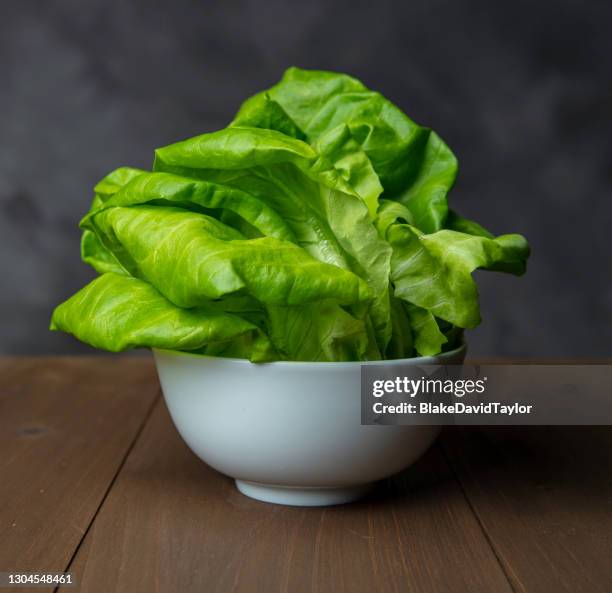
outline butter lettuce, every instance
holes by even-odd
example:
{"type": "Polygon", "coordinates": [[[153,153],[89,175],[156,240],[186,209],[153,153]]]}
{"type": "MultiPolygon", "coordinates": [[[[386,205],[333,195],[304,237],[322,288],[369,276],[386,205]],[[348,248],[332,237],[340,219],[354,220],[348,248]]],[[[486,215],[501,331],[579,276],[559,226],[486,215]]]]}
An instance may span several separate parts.
{"type": "Polygon", "coordinates": [[[397,106],[348,75],[290,68],[278,84],[246,100],[227,128],[156,149],[152,172],[128,167],[117,168],[96,185],[90,208],[82,220],[81,256],[101,275],[54,310],[50,328],[65,331],[98,348],[115,351],[139,347],[156,347],[210,355],[246,358],[255,362],[278,360],[349,361],[432,355],[461,344],[463,329],[475,327],[480,321],[477,289],[472,274],[476,268],[522,274],[530,251],[521,235],[495,236],[477,223],[463,218],[448,207],[448,195],[457,175],[457,159],[439,136],[409,119],[397,106]]]}
{"type": "Polygon", "coordinates": [[[269,237],[246,239],[236,230],[209,216],[176,208],[149,206],[137,206],[132,208],[119,207],[103,209],[88,220],[103,243],[132,275],[147,281],[177,306],[188,308],[202,305],[226,295],[247,293],[263,304],[297,305],[320,300],[332,299],[343,305],[367,301],[370,296],[368,285],[351,272],[315,259],[294,243],[269,237]]]}
{"type": "MultiPolygon", "coordinates": [[[[270,205],[282,216],[291,229],[297,244],[318,260],[352,271],[368,283],[372,292],[372,301],[369,312],[379,350],[383,352],[391,334],[389,295],[390,247],[378,234],[367,206],[354,188],[350,186],[330,161],[307,144],[276,131],[233,126],[221,131],[197,137],[156,150],[154,170],[200,178],[204,178],[249,192],[270,205]]],[[[360,318],[366,314],[361,308],[352,310],[360,318]]]]}
{"type": "MultiPolygon", "coordinates": [[[[314,142],[338,128],[347,127],[353,139],[365,152],[380,180],[386,199],[393,199],[406,205],[413,215],[416,223],[424,232],[433,232],[442,229],[448,214],[447,195],[455,181],[457,173],[457,160],[451,151],[435,132],[416,124],[397,107],[378,93],[368,89],[359,81],[345,74],[289,68],[279,83],[264,93],[281,108],[303,132],[309,142],[314,142]]],[[[253,109],[253,98],[243,105],[237,117],[244,111],[253,109]]]]}
{"type": "Polygon", "coordinates": [[[177,307],[164,298],[155,288],[146,282],[120,274],[104,273],[54,310],[51,328],[66,331],[95,347],[114,352],[137,347],[153,347],[206,353],[207,348],[225,346],[240,340],[252,360],[261,361],[273,359],[276,355],[269,339],[256,325],[239,316],[204,308],[188,309],[177,307]]]}

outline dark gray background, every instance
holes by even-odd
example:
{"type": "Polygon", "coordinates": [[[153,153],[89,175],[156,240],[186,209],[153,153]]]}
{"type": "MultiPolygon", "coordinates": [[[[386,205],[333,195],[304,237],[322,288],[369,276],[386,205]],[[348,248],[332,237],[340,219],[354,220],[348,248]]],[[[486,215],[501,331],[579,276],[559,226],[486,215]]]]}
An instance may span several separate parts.
{"type": "Polygon", "coordinates": [[[352,1],[249,2],[63,0],[3,2],[0,11],[0,258],[2,285],[0,296],[1,351],[11,353],[94,352],[70,337],[46,331],[51,308],[94,276],[79,260],[78,218],[87,210],[94,182],[119,165],[149,166],[153,148],[226,125],[243,98],[275,82],[288,65],[346,71],[393,100],[418,122],[435,128],[457,153],[461,166],[459,181],[451,197],[452,206],[498,233],[520,231],[530,239],[534,254],[524,279],[478,272],[484,323],[468,335],[472,353],[490,355],[610,356],[612,331],[611,226],[612,4],[592,1],[509,2],[432,0],[426,2],[352,1]]]}

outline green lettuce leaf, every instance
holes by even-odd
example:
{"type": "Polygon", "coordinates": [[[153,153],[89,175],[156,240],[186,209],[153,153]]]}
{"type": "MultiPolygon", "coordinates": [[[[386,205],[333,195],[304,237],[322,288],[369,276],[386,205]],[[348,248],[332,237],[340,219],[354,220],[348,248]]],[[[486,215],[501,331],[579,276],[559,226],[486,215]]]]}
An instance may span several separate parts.
{"type": "Polygon", "coordinates": [[[99,204],[103,203],[128,183],[147,171],[141,169],[130,167],[120,167],[111,172],[98,182],[94,188],[95,195],[93,207],[97,207],[99,204]]]}
{"type": "Polygon", "coordinates": [[[267,93],[263,92],[255,95],[243,103],[239,111],[229,126],[249,127],[260,128],[278,131],[287,136],[300,140],[306,140],[306,136],[277,102],[271,99],[267,93]]]}
{"type": "Polygon", "coordinates": [[[239,341],[242,357],[257,361],[274,360],[277,356],[268,338],[253,324],[235,315],[203,309],[182,309],[172,304],[149,284],[138,279],[106,272],[97,278],[55,309],[51,323],[51,329],[65,331],[95,347],[114,352],[137,347],[145,347],[202,352],[210,345],[227,348],[234,343],[234,352],[238,354],[235,343],[239,341]]]}
{"type": "Polygon", "coordinates": [[[124,268],[111,251],[105,247],[94,232],[86,229],[82,232],[81,241],[81,257],[82,261],[92,266],[100,274],[111,272],[119,274],[125,274],[126,272],[124,268]]]}
{"type": "Polygon", "coordinates": [[[493,269],[503,267],[520,275],[524,270],[524,263],[529,251],[526,241],[519,235],[506,235],[493,239],[447,230],[425,235],[412,225],[396,224],[389,227],[386,236],[393,249],[391,264],[391,276],[396,296],[427,310],[436,316],[462,328],[474,328],[480,321],[477,287],[471,275],[476,268],[493,269]]]}
{"type": "Polygon", "coordinates": [[[102,208],[121,207],[145,204],[179,207],[222,217],[224,210],[232,212],[258,231],[260,236],[269,236],[290,241],[294,239],[292,231],[276,211],[256,197],[246,192],[230,187],[206,181],[199,181],[165,173],[146,173],[137,176],[120,188],[104,202],[90,212],[82,221],[82,226],[87,228],[89,219],[102,208]]]}
{"type": "Polygon", "coordinates": [[[362,198],[366,205],[372,219],[376,218],[379,203],[378,199],[383,190],[378,177],[368,157],[351,135],[349,128],[345,125],[341,125],[318,137],[314,145],[315,149],[324,157],[330,161],[346,183],[362,198]]]}
{"type": "MultiPolygon", "coordinates": [[[[90,265],[99,273],[111,272],[125,274],[125,270],[120,263],[91,230],[84,229],[81,238],[81,260],[90,265]]],[[[122,167],[113,171],[102,179],[94,188],[94,197],[89,212],[93,212],[99,208],[125,185],[134,179],[146,173],[144,170],[130,167],[122,167]]]]}
{"type": "Polygon", "coordinates": [[[392,359],[399,359],[412,357],[414,354],[414,334],[406,308],[406,304],[397,298],[391,297],[392,336],[387,347],[385,358],[392,359]]]}
{"type": "Polygon", "coordinates": [[[414,347],[417,353],[422,356],[433,356],[441,352],[444,344],[447,342],[447,338],[440,329],[436,320],[430,311],[414,305],[410,303],[404,303],[405,308],[407,313],[414,340],[414,347]]]}
{"type": "MultiPolygon", "coordinates": [[[[283,307],[273,306],[266,308],[269,316],[268,329],[270,338],[276,349],[288,360],[305,361],[346,361],[371,359],[371,353],[368,357],[368,336],[364,321],[357,319],[333,303],[320,303],[296,307],[283,307]]],[[[373,358],[377,360],[381,356],[376,353],[373,358]]]]}
{"type": "Polygon", "coordinates": [[[319,300],[332,299],[341,304],[351,304],[366,301],[371,297],[367,284],[349,271],[316,260],[295,244],[270,237],[245,240],[239,232],[209,216],[176,208],[147,206],[104,208],[93,214],[88,222],[105,245],[132,275],[145,279],[177,306],[194,307],[232,293],[246,293],[263,303],[282,305],[302,304],[319,300]]]}

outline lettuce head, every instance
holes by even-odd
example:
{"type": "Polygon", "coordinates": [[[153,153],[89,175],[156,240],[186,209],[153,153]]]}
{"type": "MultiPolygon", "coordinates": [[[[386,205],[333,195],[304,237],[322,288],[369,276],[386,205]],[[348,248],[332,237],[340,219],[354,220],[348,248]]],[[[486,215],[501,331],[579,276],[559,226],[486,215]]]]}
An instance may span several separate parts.
{"type": "Polygon", "coordinates": [[[310,361],[364,361],[434,355],[461,344],[463,331],[480,323],[477,286],[471,274],[478,268],[523,275],[529,253],[527,241],[519,234],[495,235],[449,208],[448,196],[457,176],[457,159],[436,132],[412,122],[397,106],[346,74],[290,68],[277,85],[246,100],[228,127],[156,149],[151,172],[122,166],[97,183],[91,205],[82,222],[81,258],[98,272],[98,277],[54,310],[50,329],[66,331],[92,346],[115,352],[137,347],[169,349],[207,355],[244,358],[256,362],[279,360],[310,361]]]}

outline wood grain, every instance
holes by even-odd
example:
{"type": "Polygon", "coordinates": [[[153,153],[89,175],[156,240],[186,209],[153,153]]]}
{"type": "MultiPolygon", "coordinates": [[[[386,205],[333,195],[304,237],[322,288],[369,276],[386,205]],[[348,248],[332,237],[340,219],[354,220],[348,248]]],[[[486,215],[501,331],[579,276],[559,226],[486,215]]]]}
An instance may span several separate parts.
{"type": "Polygon", "coordinates": [[[82,582],[80,592],[120,593],[205,591],[209,593],[362,593],[386,592],[511,593],[510,587],[458,485],[436,447],[412,469],[385,484],[372,499],[350,505],[319,509],[290,508],[253,501],[237,492],[232,482],[198,460],[184,445],[170,421],[165,405],[160,402],[122,469],[71,568],[82,582]]]}
{"type": "Polygon", "coordinates": [[[0,551],[0,570],[64,571],[80,542],[158,394],[158,385],[151,359],[84,358],[44,358],[12,359],[0,366],[0,551]]]}
{"type": "Polygon", "coordinates": [[[539,593],[609,593],[612,588],[612,429],[608,427],[564,427],[544,428],[507,427],[448,431],[443,439],[444,449],[516,591],[539,593]]]}

